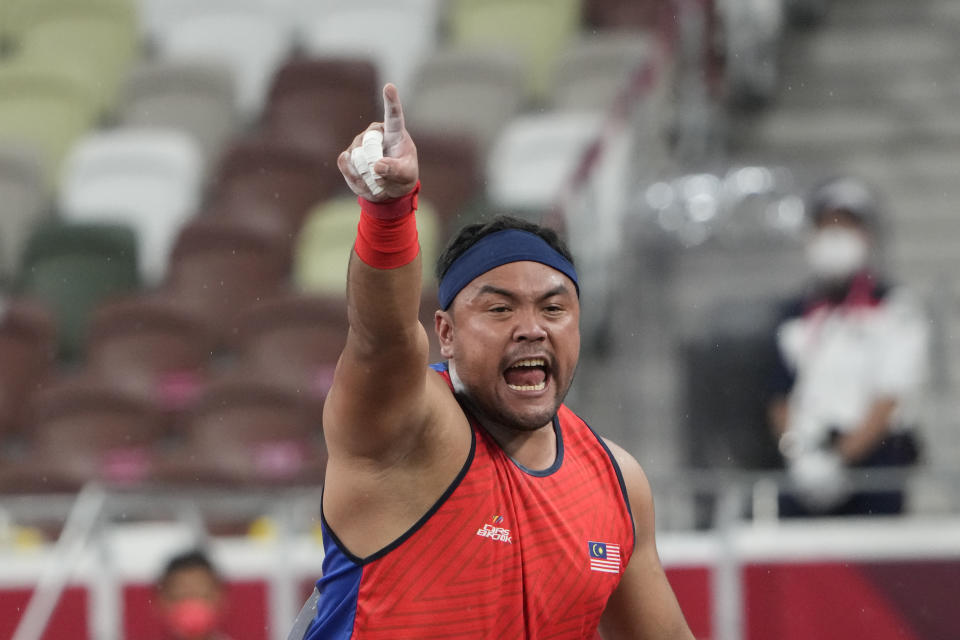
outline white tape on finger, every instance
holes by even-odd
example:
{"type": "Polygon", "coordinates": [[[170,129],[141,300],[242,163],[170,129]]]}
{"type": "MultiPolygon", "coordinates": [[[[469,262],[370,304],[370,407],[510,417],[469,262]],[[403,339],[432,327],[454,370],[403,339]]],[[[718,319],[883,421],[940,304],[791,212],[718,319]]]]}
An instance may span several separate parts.
{"type": "Polygon", "coordinates": [[[379,195],[384,190],[376,181],[377,177],[372,170],[371,165],[366,158],[362,148],[356,147],[351,152],[351,162],[373,195],[379,195]]]}
{"type": "Polygon", "coordinates": [[[351,152],[351,162],[358,173],[362,176],[370,173],[370,166],[361,147],[356,147],[351,152]]]}
{"type": "Polygon", "coordinates": [[[367,131],[363,136],[362,141],[362,147],[364,155],[371,166],[383,157],[383,133],[376,129],[367,131]]]}

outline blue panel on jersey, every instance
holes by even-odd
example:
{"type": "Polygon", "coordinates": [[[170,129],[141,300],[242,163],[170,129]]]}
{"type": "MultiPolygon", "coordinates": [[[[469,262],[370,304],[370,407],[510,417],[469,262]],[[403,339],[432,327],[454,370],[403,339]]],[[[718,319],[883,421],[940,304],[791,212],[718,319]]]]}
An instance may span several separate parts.
{"type": "Polygon", "coordinates": [[[440,372],[444,372],[448,370],[448,364],[445,360],[444,362],[433,363],[428,366],[435,371],[440,372]]]}
{"type": "Polygon", "coordinates": [[[323,562],[323,577],[316,583],[319,594],[317,615],[304,636],[304,640],[348,640],[352,635],[358,601],[358,594],[363,568],[346,556],[336,543],[326,525],[322,522],[325,554],[323,562]]]}

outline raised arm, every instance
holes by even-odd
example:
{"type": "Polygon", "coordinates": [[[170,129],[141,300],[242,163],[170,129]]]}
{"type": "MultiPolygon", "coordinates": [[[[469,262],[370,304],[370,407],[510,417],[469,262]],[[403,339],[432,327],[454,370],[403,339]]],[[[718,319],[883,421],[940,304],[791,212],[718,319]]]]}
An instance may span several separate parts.
{"type": "Polygon", "coordinates": [[[649,484],[640,466],[633,457],[614,443],[606,441],[621,468],[627,490],[635,525],[636,539],[634,552],[617,588],[609,599],[599,629],[604,640],[694,640],[660,562],[655,543],[653,501],[649,484]]]}
{"type": "Polygon", "coordinates": [[[389,84],[383,90],[385,110],[383,123],[371,123],[337,159],[338,166],[351,189],[359,196],[362,210],[357,242],[350,258],[347,286],[349,332],[324,409],[324,429],[331,458],[341,455],[379,459],[412,443],[425,426],[428,417],[427,386],[428,340],[419,319],[421,283],[421,263],[415,237],[414,216],[409,213],[415,205],[418,180],[417,148],[405,128],[402,108],[396,87],[389,84]],[[377,159],[378,133],[364,145],[364,134],[373,131],[382,134],[382,158],[377,159]]]}

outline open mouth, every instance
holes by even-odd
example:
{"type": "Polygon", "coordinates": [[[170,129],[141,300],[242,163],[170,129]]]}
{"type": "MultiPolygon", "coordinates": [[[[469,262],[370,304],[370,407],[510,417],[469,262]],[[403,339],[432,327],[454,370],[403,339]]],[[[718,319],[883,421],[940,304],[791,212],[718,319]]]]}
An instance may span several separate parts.
{"type": "Polygon", "coordinates": [[[504,371],[504,378],[508,387],[515,391],[541,391],[546,387],[548,376],[548,371],[545,359],[541,358],[528,358],[517,361],[504,371]]]}

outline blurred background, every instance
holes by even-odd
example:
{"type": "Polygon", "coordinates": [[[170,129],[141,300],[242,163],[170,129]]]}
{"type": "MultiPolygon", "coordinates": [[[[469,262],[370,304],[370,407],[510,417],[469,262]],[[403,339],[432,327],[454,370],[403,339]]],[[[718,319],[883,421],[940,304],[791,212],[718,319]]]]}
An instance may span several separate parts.
{"type": "Polygon", "coordinates": [[[237,640],[282,639],[320,571],[319,500],[326,459],[320,413],[346,329],[344,282],[358,211],[335,166],[335,157],[370,121],[382,119],[381,86],[396,83],[419,154],[423,189],[418,223],[427,281],[422,308],[429,328],[436,302],[431,262],[461,225],[509,212],[563,231],[576,257],[583,293],[583,354],[568,405],[640,460],[655,490],[661,557],[697,639],[957,639],[960,633],[952,595],[960,586],[960,291],[955,274],[960,262],[960,44],[960,5],[953,0],[178,0],[0,0],[0,638],[158,639],[166,636],[155,583],[171,555],[197,546],[209,551],[226,585],[226,632],[237,640]],[[906,504],[899,516],[782,520],[777,492],[792,485],[767,422],[768,381],[780,304],[808,283],[809,193],[822,179],[854,175],[874,190],[882,221],[876,232],[876,269],[910,290],[925,318],[929,345],[920,421],[921,461],[908,469],[852,471],[847,480],[860,488],[905,488],[906,504]]]}

